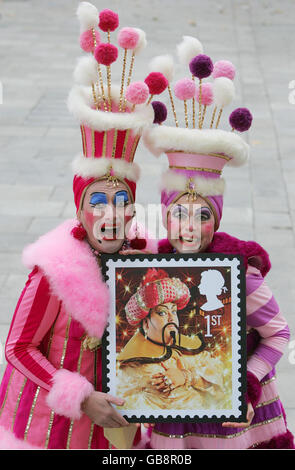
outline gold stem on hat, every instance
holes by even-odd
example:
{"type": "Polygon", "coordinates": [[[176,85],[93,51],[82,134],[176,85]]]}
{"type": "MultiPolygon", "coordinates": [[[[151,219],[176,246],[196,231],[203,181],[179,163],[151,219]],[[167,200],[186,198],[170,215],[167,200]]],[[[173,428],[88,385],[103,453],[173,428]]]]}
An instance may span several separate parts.
{"type": "MultiPolygon", "coordinates": [[[[193,128],[195,128],[195,97],[194,95],[192,103],[193,117],[193,128]]],[[[192,77],[193,82],[195,78],[193,74],[192,77]]]]}
{"type": "Polygon", "coordinates": [[[231,132],[234,132],[236,130],[233,128],[232,127],[231,132]]]}
{"type": "Polygon", "coordinates": [[[133,104],[131,110],[131,112],[134,112],[136,104],[133,104]]]}
{"type": "Polygon", "coordinates": [[[203,128],[204,121],[207,107],[207,105],[204,105],[203,109],[202,118],[201,124],[201,128],[203,128]]]}
{"type": "Polygon", "coordinates": [[[93,38],[94,47],[96,47],[97,43],[95,33],[95,29],[93,28],[91,29],[93,38]]]}
{"type": "Polygon", "coordinates": [[[170,84],[168,84],[168,89],[171,105],[173,113],[176,126],[177,128],[178,126],[178,122],[176,114],[176,112],[174,103],[172,93],[170,84]]]}
{"type": "MultiPolygon", "coordinates": [[[[108,110],[111,111],[111,71],[110,66],[107,66],[107,78],[108,96],[108,110]]],[[[109,45],[110,43],[110,31],[108,28],[107,33],[107,38],[109,45]]]]}
{"type": "Polygon", "coordinates": [[[199,129],[201,129],[202,113],[202,103],[201,105],[202,99],[202,79],[199,79],[199,129]]]}
{"type": "MultiPolygon", "coordinates": [[[[133,50],[132,55],[129,70],[128,75],[126,87],[128,87],[130,85],[131,81],[131,79],[133,71],[134,64],[135,58],[135,53],[133,50]]],[[[124,99],[123,112],[124,112],[126,108],[127,102],[126,98],[124,99]]]]}
{"type": "MultiPolygon", "coordinates": [[[[102,99],[103,97],[104,107],[105,111],[107,111],[107,107],[106,107],[104,91],[102,75],[100,65],[98,62],[97,67],[98,71],[99,79],[101,89],[102,99]]],[[[98,45],[97,44],[95,33],[95,29],[93,28],[91,29],[93,38],[94,48],[98,45]]],[[[93,54],[94,56],[94,52],[93,50],[93,54]]],[[[95,90],[94,88],[94,92],[95,94],[95,90]]],[[[94,101],[96,101],[95,99],[94,101]]]]}
{"type": "Polygon", "coordinates": [[[211,129],[213,126],[214,121],[217,108],[215,105],[213,112],[211,121],[210,126],[211,129]]]}
{"type": "Polygon", "coordinates": [[[219,112],[218,117],[216,122],[216,126],[214,127],[218,128],[218,127],[220,120],[223,109],[222,107],[219,112]]]}
{"type": "Polygon", "coordinates": [[[147,103],[148,106],[151,102],[154,96],[155,95],[150,95],[150,97],[147,103]]]}
{"type": "Polygon", "coordinates": [[[98,64],[98,68],[99,80],[101,91],[103,102],[104,110],[107,111],[108,111],[107,106],[105,94],[102,75],[100,64],[98,64]]]}
{"type": "Polygon", "coordinates": [[[99,104],[95,89],[95,87],[94,83],[90,84],[92,85],[92,93],[94,102],[96,109],[99,109],[99,104]]]}
{"type": "Polygon", "coordinates": [[[122,107],[123,97],[124,88],[125,76],[126,65],[127,53],[127,49],[124,50],[123,64],[121,80],[120,100],[119,109],[120,113],[122,111],[122,107]]]}
{"type": "Polygon", "coordinates": [[[135,52],[133,51],[130,64],[129,73],[128,72],[127,86],[131,85],[130,84],[133,71],[134,64],[135,58],[135,52]]]}
{"type": "Polygon", "coordinates": [[[184,106],[185,116],[185,120],[186,128],[188,128],[188,117],[187,106],[187,102],[188,101],[184,100],[184,106]]]}
{"type": "Polygon", "coordinates": [[[107,79],[108,95],[108,103],[109,111],[111,111],[111,67],[109,66],[107,66],[107,79]]]}

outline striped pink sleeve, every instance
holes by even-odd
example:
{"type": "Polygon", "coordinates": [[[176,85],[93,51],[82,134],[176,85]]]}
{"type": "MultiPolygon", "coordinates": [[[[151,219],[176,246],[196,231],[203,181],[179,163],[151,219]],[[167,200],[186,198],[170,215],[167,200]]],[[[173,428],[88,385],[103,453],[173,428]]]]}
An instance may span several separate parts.
{"type": "Polygon", "coordinates": [[[247,323],[248,327],[256,329],[260,335],[261,339],[254,353],[248,361],[247,369],[255,375],[260,380],[272,370],[283,354],[285,347],[289,340],[290,334],[288,325],[271,291],[265,282],[258,269],[251,267],[247,270],[246,283],[246,299],[247,323]]]}
{"type": "Polygon", "coordinates": [[[49,362],[39,349],[40,343],[52,325],[58,313],[60,303],[56,297],[50,294],[48,280],[36,266],[29,275],[28,279],[19,299],[15,310],[6,344],[5,352],[7,361],[27,377],[35,383],[48,390],[51,388],[51,382],[53,375],[56,371],[55,367],[49,362]]]}

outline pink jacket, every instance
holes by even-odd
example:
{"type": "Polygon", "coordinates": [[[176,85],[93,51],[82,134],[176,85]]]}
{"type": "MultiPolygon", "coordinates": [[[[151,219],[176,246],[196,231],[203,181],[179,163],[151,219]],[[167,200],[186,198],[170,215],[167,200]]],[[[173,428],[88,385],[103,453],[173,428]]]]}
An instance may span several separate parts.
{"type": "MultiPolygon", "coordinates": [[[[0,389],[0,426],[12,430],[16,437],[33,445],[49,449],[108,448],[108,442],[103,435],[103,429],[93,424],[87,416],[81,412],[81,402],[94,391],[94,361],[95,353],[86,347],[87,336],[101,338],[107,322],[109,301],[108,290],[104,282],[96,259],[93,255],[87,242],[75,239],[70,233],[77,220],[67,220],[55,229],[42,236],[34,243],[25,248],[23,255],[23,262],[31,271],[17,304],[6,343],[6,358],[8,363],[0,389]]],[[[97,349],[97,389],[101,390],[101,350],[97,349]]]]}

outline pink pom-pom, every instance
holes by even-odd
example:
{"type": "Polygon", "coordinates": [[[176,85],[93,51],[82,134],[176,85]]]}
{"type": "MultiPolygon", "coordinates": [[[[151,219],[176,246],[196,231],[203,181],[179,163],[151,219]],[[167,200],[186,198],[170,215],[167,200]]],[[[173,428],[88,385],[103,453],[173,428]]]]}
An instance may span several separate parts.
{"type": "Polygon", "coordinates": [[[147,85],[149,89],[150,94],[153,95],[161,94],[167,87],[168,85],[168,81],[164,75],[162,73],[158,72],[151,72],[146,78],[144,81],[147,85]]]}
{"type": "Polygon", "coordinates": [[[145,103],[149,95],[149,89],[146,83],[140,81],[132,83],[127,87],[126,92],[126,98],[130,103],[135,104],[141,104],[145,103]]]}
{"type": "Polygon", "coordinates": [[[93,52],[95,48],[100,42],[100,32],[95,30],[95,34],[96,44],[94,44],[94,40],[92,30],[88,30],[81,33],[80,38],[80,45],[82,49],[86,52],[93,52]]]}
{"type": "Polygon", "coordinates": [[[133,28],[129,27],[125,27],[120,30],[118,34],[118,45],[124,49],[134,49],[137,47],[140,37],[139,33],[133,28]]]}
{"type": "Polygon", "coordinates": [[[99,13],[99,28],[105,32],[110,31],[114,31],[119,25],[119,19],[118,14],[109,9],[105,9],[99,13]]]}
{"type": "Polygon", "coordinates": [[[107,43],[101,43],[95,48],[94,55],[98,63],[108,66],[115,62],[118,56],[118,51],[117,47],[111,44],[107,43]]]}
{"type": "Polygon", "coordinates": [[[224,60],[219,60],[221,61],[217,61],[214,65],[213,72],[212,74],[213,78],[224,77],[228,78],[231,80],[233,80],[235,76],[235,67],[230,61],[224,60]]]}
{"type": "MultiPolygon", "coordinates": [[[[201,88],[201,104],[207,106],[212,104],[214,97],[213,88],[211,83],[203,83],[201,88]]],[[[199,102],[199,87],[197,87],[195,96],[197,101],[199,102]]]]}
{"type": "Polygon", "coordinates": [[[195,96],[196,90],[196,86],[194,81],[188,78],[184,78],[178,81],[177,81],[174,87],[174,91],[177,98],[181,100],[186,100],[191,99],[195,96]]]}

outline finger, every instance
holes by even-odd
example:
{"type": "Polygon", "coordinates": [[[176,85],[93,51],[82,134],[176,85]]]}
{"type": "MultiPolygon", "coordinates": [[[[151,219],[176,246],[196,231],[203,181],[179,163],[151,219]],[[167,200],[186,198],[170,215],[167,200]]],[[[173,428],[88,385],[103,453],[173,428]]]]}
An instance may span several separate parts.
{"type": "Polygon", "coordinates": [[[154,378],[156,379],[152,380],[152,385],[156,385],[161,383],[165,380],[164,379],[163,377],[158,377],[160,378],[154,378]]]}
{"type": "Polygon", "coordinates": [[[249,424],[247,423],[228,422],[226,422],[221,424],[223,425],[221,426],[225,427],[242,428],[249,426],[249,424]]]}
{"type": "Polygon", "coordinates": [[[110,417],[104,422],[106,423],[102,426],[105,428],[119,428],[123,426],[120,424],[115,420],[111,417],[110,417]]]}
{"type": "Polygon", "coordinates": [[[116,422],[121,426],[128,426],[129,424],[123,416],[114,410],[113,409],[112,419],[116,422]]]}
{"type": "Polygon", "coordinates": [[[157,373],[159,374],[155,374],[151,377],[153,378],[164,377],[164,374],[162,373],[157,373]]]}
{"type": "Polygon", "coordinates": [[[167,384],[166,384],[163,382],[157,385],[156,386],[157,389],[161,391],[162,390],[167,388],[167,384]]]}
{"type": "Polygon", "coordinates": [[[125,402],[126,401],[122,399],[117,397],[111,396],[113,395],[106,394],[105,399],[110,403],[112,403],[118,406],[122,406],[125,402]]]}

